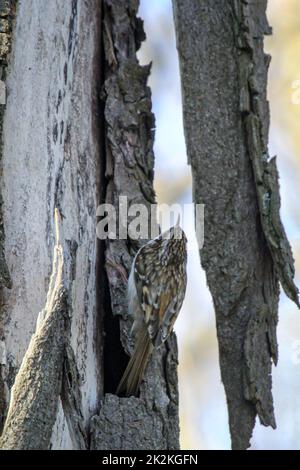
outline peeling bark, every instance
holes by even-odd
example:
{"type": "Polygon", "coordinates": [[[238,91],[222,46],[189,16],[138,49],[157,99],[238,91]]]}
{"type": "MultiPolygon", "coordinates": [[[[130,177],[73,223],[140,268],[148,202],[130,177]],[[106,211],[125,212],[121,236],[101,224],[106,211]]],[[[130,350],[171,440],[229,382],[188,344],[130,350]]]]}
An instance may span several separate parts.
{"type": "Polygon", "coordinates": [[[55,423],[62,378],[62,368],[65,344],[70,328],[70,322],[68,316],[66,281],[64,274],[64,260],[63,249],[58,238],[55,248],[52,273],[45,307],[39,314],[35,333],[32,338],[14,382],[11,394],[11,399],[7,417],[0,441],[0,448],[6,450],[12,449],[25,450],[48,449],[54,423],[55,423]]]}
{"type": "Polygon", "coordinates": [[[294,283],[294,264],[291,250],[279,216],[280,202],[278,176],[274,159],[269,159],[268,152],[269,109],[266,97],[267,72],[270,58],[263,53],[263,35],[271,33],[265,14],[267,0],[231,0],[227,2],[211,0],[173,0],[174,15],[181,75],[185,134],[188,157],[192,168],[194,203],[205,203],[205,239],[201,255],[201,263],[206,272],[208,284],[212,294],[216,315],[221,374],[227,399],[232,446],[235,450],[248,448],[257,414],[263,425],[276,427],[273,406],[271,372],[271,359],[276,365],[278,356],[276,334],[279,291],[279,280],[287,295],[298,304],[298,290],[294,283]]]}
{"type": "MultiPolygon", "coordinates": [[[[139,397],[119,398],[114,395],[119,381],[129,359],[124,353],[131,354],[134,347],[130,335],[132,320],[127,314],[126,288],[127,284],[125,273],[129,272],[134,255],[144,241],[130,238],[126,240],[109,240],[106,245],[107,299],[105,315],[105,324],[106,332],[104,350],[105,378],[105,395],[102,401],[99,415],[92,418],[91,435],[91,443],[93,449],[175,449],[179,447],[178,399],[177,380],[177,350],[175,334],[164,347],[154,353],[149,364],[139,397]]],[[[127,196],[128,207],[134,203],[144,204],[150,210],[155,201],[153,186],[153,175],[154,157],[153,153],[154,117],[151,111],[151,97],[147,82],[150,66],[140,66],[136,57],[136,52],[145,37],[141,20],[136,17],[139,2],[135,0],[116,2],[112,0],[104,0],[103,32],[105,63],[105,74],[103,92],[105,121],[106,183],[105,202],[118,206],[120,196],[127,196]]],[[[123,229],[128,230],[124,224],[123,229]]]]}

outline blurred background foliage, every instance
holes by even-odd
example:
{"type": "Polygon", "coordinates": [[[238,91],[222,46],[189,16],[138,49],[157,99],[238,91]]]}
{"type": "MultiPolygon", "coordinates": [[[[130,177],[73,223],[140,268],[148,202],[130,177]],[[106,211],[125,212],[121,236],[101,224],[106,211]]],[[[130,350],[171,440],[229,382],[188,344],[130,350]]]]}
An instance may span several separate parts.
{"type": "MultiPolygon", "coordinates": [[[[183,449],[229,449],[230,445],[225,397],[219,371],[214,312],[204,273],[200,266],[199,254],[195,247],[195,243],[191,242],[188,263],[188,285],[186,299],[175,328],[178,336],[179,354],[181,445],[183,449]]],[[[276,155],[281,178],[282,218],[291,243],[296,261],[296,281],[299,286],[300,262],[300,206],[300,104],[293,103],[296,81],[300,79],[300,0],[268,0],[268,18],[273,30],[273,35],[265,39],[265,50],[272,55],[269,76],[268,94],[271,112],[270,145],[270,155],[276,155]]],[[[174,30],[171,0],[141,0],[140,15],[144,20],[147,39],[139,53],[139,58],[142,64],[152,62],[152,70],[149,82],[152,90],[153,108],[156,118],[155,154],[156,158],[155,186],[159,203],[190,203],[192,199],[191,174],[187,162],[183,131],[179,72],[174,30]]],[[[252,439],[252,449],[300,449],[300,356],[300,311],[281,293],[278,334],[280,355],[279,364],[273,371],[273,388],[277,426],[275,431],[257,424],[252,439]]],[[[190,211],[183,224],[189,240],[194,240],[194,220],[190,211]]]]}

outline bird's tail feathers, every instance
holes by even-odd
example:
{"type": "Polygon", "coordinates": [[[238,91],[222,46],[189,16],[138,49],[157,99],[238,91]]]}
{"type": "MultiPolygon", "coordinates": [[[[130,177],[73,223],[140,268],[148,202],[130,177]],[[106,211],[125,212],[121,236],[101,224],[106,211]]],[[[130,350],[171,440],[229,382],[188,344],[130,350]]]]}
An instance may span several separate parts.
{"type": "Polygon", "coordinates": [[[132,357],[131,357],[124,373],[116,391],[116,394],[124,393],[126,396],[135,395],[137,394],[140,385],[153,348],[146,325],[143,325],[137,337],[137,341],[132,357]]]}

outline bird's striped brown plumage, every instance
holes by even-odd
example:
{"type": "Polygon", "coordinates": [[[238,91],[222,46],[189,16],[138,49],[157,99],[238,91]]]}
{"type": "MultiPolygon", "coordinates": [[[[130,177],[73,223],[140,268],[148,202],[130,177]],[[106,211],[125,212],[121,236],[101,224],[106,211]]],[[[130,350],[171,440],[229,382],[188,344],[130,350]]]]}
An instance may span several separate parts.
{"type": "Polygon", "coordinates": [[[132,330],[136,342],[134,351],[117,389],[117,394],[123,393],[127,396],[137,394],[142,379],[150,356],[154,348],[158,348],[170,335],[184,299],[186,287],[186,265],[187,255],[186,246],[187,240],[183,231],[178,224],[146,244],[137,253],[134,260],[128,282],[128,297],[129,313],[133,315],[134,320],[132,330]]]}

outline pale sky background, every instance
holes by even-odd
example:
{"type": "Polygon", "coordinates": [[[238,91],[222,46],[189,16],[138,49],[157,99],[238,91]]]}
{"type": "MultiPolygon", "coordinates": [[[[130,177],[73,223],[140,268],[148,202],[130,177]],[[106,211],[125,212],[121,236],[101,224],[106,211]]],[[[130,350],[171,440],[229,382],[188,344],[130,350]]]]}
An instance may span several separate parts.
{"type": "MultiPolygon", "coordinates": [[[[230,449],[230,444],[225,396],[220,378],[214,314],[211,298],[196,250],[190,250],[188,264],[188,285],[186,298],[175,328],[178,336],[179,350],[179,362],[181,445],[183,449],[230,449]]],[[[183,130],[179,71],[174,32],[171,0],[142,0],[139,14],[144,21],[147,39],[139,53],[141,63],[153,62],[149,84],[152,90],[153,110],[156,117],[155,163],[155,182],[160,202],[172,202],[188,203],[192,202],[190,170],[187,161],[183,130]]],[[[290,116],[291,86],[292,80],[300,79],[300,65],[287,76],[285,64],[292,62],[291,52],[286,63],[288,51],[293,51],[292,47],[288,49],[280,46],[293,28],[297,27],[294,11],[300,4],[293,0],[285,0],[285,16],[279,13],[279,0],[271,0],[268,13],[274,30],[273,37],[267,39],[265,48],[272,51],[273,58],[270,70],[269,95],[271,110],[270,155],[278,154],[278,165],[281,177],[282,218],[297,260],[297,282],[299,286],[299,262],[300,242],[299,219],[300,149],[296,148],[285,124],[290,116]]],[[[252,449],[300,449],[300,352],[300,313],[295,305],[282,294],[280,303],[278,337],[280,355],[278,368],[273,368],[273,390],[277,427],[275,431],[257,424],[252,438],[252,449]]],[[[190,241],[194,237],[193,218],[191,213],[184,222],[184,228],[190,241]]],[[[294,126],[294,133],[300,132],[299,121],[294,118],[289,127],[294,126]]],[[[300,11],[298,7],[299,22],[300,11]]]]}

